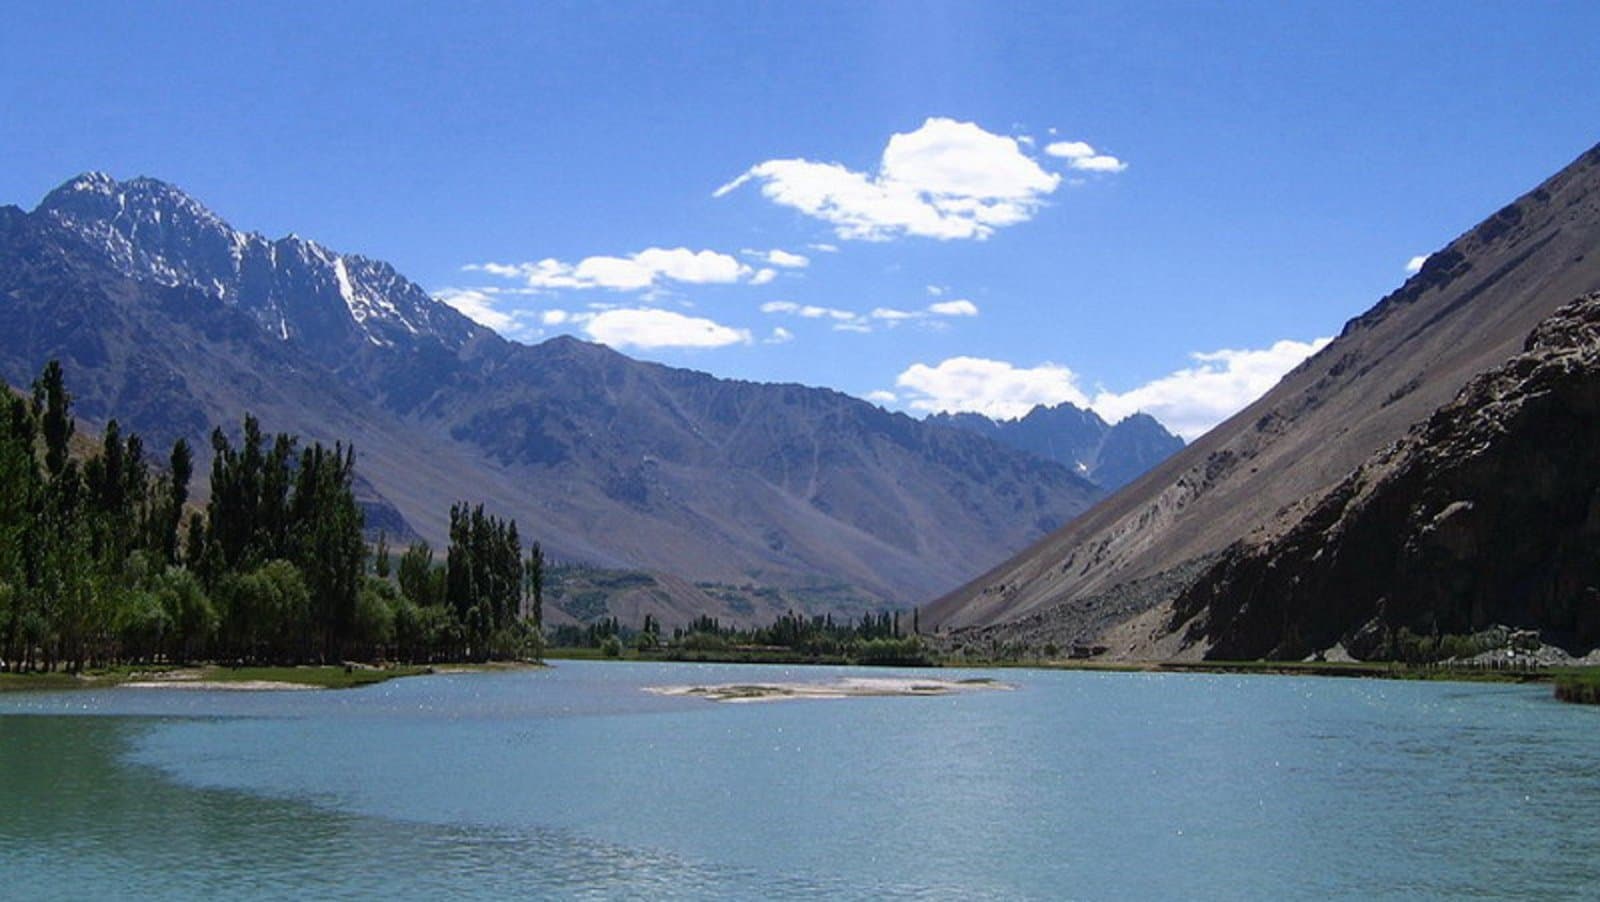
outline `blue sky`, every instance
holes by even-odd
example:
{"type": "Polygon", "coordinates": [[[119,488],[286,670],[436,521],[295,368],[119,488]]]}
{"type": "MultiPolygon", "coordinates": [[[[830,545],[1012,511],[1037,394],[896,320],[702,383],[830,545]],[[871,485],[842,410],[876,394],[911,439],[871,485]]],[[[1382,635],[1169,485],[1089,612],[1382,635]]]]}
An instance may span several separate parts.
{"type": "Polygon", "coordinates": [[[1110,418],[1145,408],[1191,437],[1271,383],[1278,373],[1405,279],[1407,262],[1439,247],[1600,140],[1600,7],[1592,3],[1065,4],[711,3],[11,5],[0,33],[0,201],[30,207],[51,188],[83,169],[176,182],[238,227],[276,236],[293,231],[336,249],[387,259],[428,289],[523,341],[565,332],[605,340],[632,355],[739,378],[826,385],[912,412],[959,407],[1010,415],[1037,401],[1090,402],[1110,418]]]}

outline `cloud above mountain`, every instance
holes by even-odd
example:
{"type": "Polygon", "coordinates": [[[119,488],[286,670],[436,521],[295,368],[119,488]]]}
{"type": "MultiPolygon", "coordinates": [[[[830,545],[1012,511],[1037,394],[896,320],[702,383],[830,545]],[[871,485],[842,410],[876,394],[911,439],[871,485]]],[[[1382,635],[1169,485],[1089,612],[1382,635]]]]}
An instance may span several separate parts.
{"type": "Polygon", "coordinates": [[[730,327],[708,319],[655,308],[626,308],[601,311],[585,316],[584,331],[593,339],[614,348],[658,349],[663,348],[704,349],[751,343],[753,339],[750,330],[730,327]]]}
{"type": "Polygon", "coordinates": [[[526,315],[522,312],[502,309],[498,298],[491,293],[476,289],[446,288],[433,293],[434,298],[452,307],[475,322],[505,336],[515,336],[526,328],[526,315]]]}
{"type": "MultiPolygon", "coordinates": [[[[669,283],[693,285],[748,283],[763,284],[776,276],[771,268],[756,268],[739,261],[735,256],[711,250],[692,250],[686,247],[667,248],[651,247],[626,256],[596,255],[571,263],[552,258],[531,262],[509,264],[492,262],[467,265],[464,270],[519,281],[531,289],[605,289],[622,292],[643,291],[669,283]]],[[[793,266],[792,261],[778,265],[793,266]]]]}
{"type": "MultiPolygon", "coordinates": [[[[757,184],[765,198],[830,224],[841,239],[880,241],[907,235],[942,239],[986,239],[999,229],[1029,220],[1060,185],[1063,176],[1045,169],[1017,138],[988,132],[974,123],[934,117],[912,132],[892,134],[874,172],[860,172],[841,164],[798,158],[773,159],[758,163],[720,187],[712,195],[721,198],[747,184],[757,184]]],[[[1119,173],[1126,165],[1090,150],[1087,156],[1069,157],[1070,168],[1119,173]],[[1116,161],[1114,167],[1098,161],[1116,161]]]]}
{"type": "MultiPolygon", "coordinates": [[[[1077,372],[1053,362],[1025,368],[1005,361],[966,356],[949,358],[934,365],[917,363],[904,370],[895,380],[899,396],[911,410],[925,412],[977,412],[998,420],[1020,417],[1037,405],[1053,405],[1065,402],[1093,410],[1112,423],[1140,411],[1151,415],[1190,442],[1268,391],[1283,375],[1327,344],[1330,339],[1321,338],[1308,342],[1283,339],[1264,349],[1228,349],[1190,354],[1193,364],[1123,393],[1100,389],[1092,394],[1081,387],[1077,372]]],[[[881,397],[893,397],[893,393],[881,392],[881,397]]]]}

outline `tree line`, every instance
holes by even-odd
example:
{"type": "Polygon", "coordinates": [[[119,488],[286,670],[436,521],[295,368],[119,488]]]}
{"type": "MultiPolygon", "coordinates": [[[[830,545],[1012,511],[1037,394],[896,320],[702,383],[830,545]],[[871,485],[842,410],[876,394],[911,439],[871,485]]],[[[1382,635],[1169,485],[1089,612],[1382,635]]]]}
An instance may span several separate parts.
{"type": "Polygon", "coordinates": [[[924,664],[932,659],[917,634],[917,611],[912,613],[911,635],[903,631],[900,612],[864,613],[858,621],[836,621],[831,614],[807,616],[791,611],[780,615],[768,626],[742,629],[722,625],[717,618],[701,614],[664,637],[661,623],[648,613],[638,629],[626,627],[613,615],[584,626],[562,625],[555,628],[551,638],[555,646],[600,648],[607,656],[618,657],[629,643],[640,653],[663,651],[669,656],[687,653],[711,656],[739,651],[783,650],[804,658],[845,660],[874,664],[924,664]]]}
{"type": "Polygon", "coordinates": [[[109,421],[99,443],[77,440],[62,367],[52,360],[24,397],[7,392],[0,404],[0,670],[80,670],[88,666],[204,660],[277,664],[364,660],[480,660],[538,655],[545,561],[537,542],[525,556],[516,523],[485,514],[482,506],[455,505],[451,511],[450,543],[441,563],[426,543],[412,544],[392,568],[386,539],[370,554],[364,539],[362,513],[354,494],[355,449],[346,445],[304,444],[291,434],[266,435],[255,418],[246,414],[237,446],[219,429],[212,433],[208,499],[202,511],[188,503],[194,453],[184,439],[176,441],[162,468],[149,459],[142,440],[109,421]]]}

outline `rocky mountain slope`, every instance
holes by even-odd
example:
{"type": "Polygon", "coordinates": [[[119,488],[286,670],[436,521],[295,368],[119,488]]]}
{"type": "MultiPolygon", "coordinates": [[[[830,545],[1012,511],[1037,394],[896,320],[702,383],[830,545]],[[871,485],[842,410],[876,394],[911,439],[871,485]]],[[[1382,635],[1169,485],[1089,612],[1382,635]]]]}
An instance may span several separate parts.
{"type": "Polygon", "coordinates": [[[926,418],[930,422],[961,428],[1070,467],[1109,491],[1122,487],[1182,448],[1185,443],[1147,414],[1134,414],[1111,426],[1096,413],[1065,402],[1055,406],[1038,405],[1021,418],[998,421],[977,413],[935,414],[926,418]]]}
{"type": "Polygon", "coordinates": [[[339,253],[295,236],[275,240],[239,231],[169,184],[91,174],[68,181],[31,212],[0,206],[0,378],[25,386],[49,358],[61,358],[81,416],[94,424],[114,416],[158,446],[187,435],[204,454],[208,430],[254,411],[266,429],[355,443],[367,509],[389,529],[442,541],[452,500],[484,500],[498,514],[513,517],[557,559],[664,572],[687,580],[796,586],[848,584],[869,598],[902,605],[942,591],[1069,519],[1100,495],[1098,488],[1063,467],[955,429],[929,425],[825,389],[737,382],[633,360],[604,347],[564,338],[532,346],[508,342],[433,299],[384,263],[339,253]]]}
{"type": "Polygon", "coordinates": [[[1340,643],[1360,657],[1382,654],[1393,633],[1402,629],[1421,636],[1469,635],[1496,625],[1534,629],[1579,655],[1600,644],[1600,294],[1591,294],[1561,308],[1529,335],[1523,353],[1469,382],[1457,396],[1399,442],[1380,451],[1330,491],[1283,536],[1258,545],[1236,544],[1178,599],[1169,627],[1219,658],[1299,658],[1340,643]]]}
{"type": "Polygon", "coordinates": [[[1158,658],[1177,653],[1181,638],[1170,630],[1171,601],[1204,567],[1205,559],[1244,539],[1259,544],[1281,536],[1358,466],[1447,402],[1472,378],[1503,363],[1520,350],[1527,334],[1566,300],[1600,289],[1600,152],[1599,146],[1427,259],[1420,272],[1362,316],[1352,320],[1334,342],[1286,376],[1265,396],[1062,529],[924,610],[922,622],[952,628],[1018,623],[1034,615],[1053,621],[1057,631],[1108,645],[1115,655],[1158,658]],[[1084,633],[1082,618],[1072,612],[1097,599],[1115,599],[1122,607],[1113,624],[1084,633]]]}

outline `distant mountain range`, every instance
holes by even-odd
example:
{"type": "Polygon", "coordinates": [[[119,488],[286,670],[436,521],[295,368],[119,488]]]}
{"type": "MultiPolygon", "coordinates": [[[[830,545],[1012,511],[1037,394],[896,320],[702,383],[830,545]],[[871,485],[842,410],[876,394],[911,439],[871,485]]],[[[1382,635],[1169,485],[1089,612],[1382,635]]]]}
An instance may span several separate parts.
{"type": "MultiPolygon", "coordinates": [[[[510,342],[465,318],[380,261],[338,253],[295,235],[275,240],[237,230],[175,187],[146,177],[123,182],[93,172],[63,183],[32,211],[0,206],[0,378],[25,386],[51,357],[62,360],[79,415],[96,425],[113,416],[157,444],[188,436],[202,453],[197,472],[206,472],[211,427],[234,428],[248,410],[269,430],[354,442],[368,522],[400,539],[417,534],[440,544],[452,500],[483,500],[559,559],[665,573],[657,617],[670,624],[711,596],[667,599],[670,587],[701,583],[825,588],[804,597],[838,597],[845,586],[867,603],[910,605],[943,592],[1074,517],[1103,494],[1082,472],[1126,475],[1105,436],[1087,457],[1027,454],[962,428],[919,421],[823,388],[732,381],[630,359],[605,347],[562,337],[531,346],[510,342]]],[[[763,621],[778,613],[746,602],[702,611],[731,623],[763,621]]]]}
{"type": "Polygon", "coordinates": [[[1461,633],[1496,623],[1546,630],[1584,642],[1600,639],[1592,619],[1600,616],[1600,506],[1592,458],[1600,433],[1595,404],[1593,298],[1557,313],[1570,300],[1600,290],[1600,147],[1595,147],[1553,177],[1428,258],[1417,275],[1345,327],[1338,339],[1290,373],[1264,397],[1055,533],[922,611],[922,621],[975,639],[1074,646],[1122,657],[1298,656],[1400,630],[1461,633]]]}
{"type": "Polygon", "coordinates": [[[1147,414],[1134,414],[1111,426],[1097,414],[1065,402],[1055,406],[1038,405],[1021,418],[998,421],[977,413],[933,414],[927,421],[970,431],[1009,446],[1066,465],[1108,490],[1115,490],[1138,477],[1183,447],[1184,442],[1147,414]]]}

